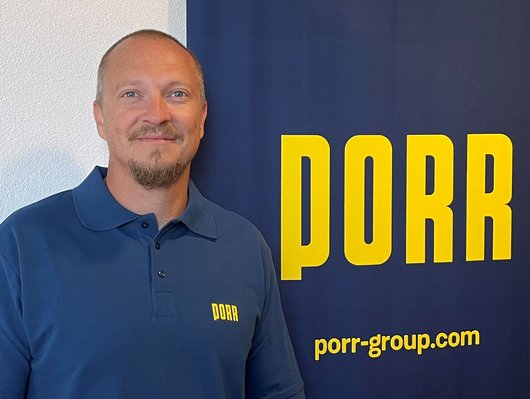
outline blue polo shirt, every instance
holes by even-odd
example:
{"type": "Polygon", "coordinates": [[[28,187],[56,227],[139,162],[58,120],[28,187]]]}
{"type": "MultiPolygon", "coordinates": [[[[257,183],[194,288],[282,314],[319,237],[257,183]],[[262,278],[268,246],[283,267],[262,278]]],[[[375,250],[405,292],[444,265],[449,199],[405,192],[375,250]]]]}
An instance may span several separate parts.
{"type": "Polygon", "coordinates": [[[188,205],[182,214],[159,231],[154,214],[138,215],[124,208],[112,197],[105,184],[106,168],[97,168],[75,189],[60,193],[17,211],[0,226],[0,398],[79,399],[123,398],[127,399],[304,398],[303,386],[291,345],[281,307],[278,289],[269,249],[257,229],[244,219],[210,202],[190,183],[188,205]]]}

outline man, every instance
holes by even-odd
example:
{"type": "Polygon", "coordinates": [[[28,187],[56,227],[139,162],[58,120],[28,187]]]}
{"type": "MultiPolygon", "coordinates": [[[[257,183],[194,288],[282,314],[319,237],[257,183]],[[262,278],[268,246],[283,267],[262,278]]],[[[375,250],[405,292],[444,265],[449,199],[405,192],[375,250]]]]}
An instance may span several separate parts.
{"type": "Polygon", "coordinates": [[[206,200],[189,179],[190,165],[203,135],[207,108],[200,66],[194,56],[175,39],[163,33],[149,30],[127,35],[108,50],[100,64],[94,114],[98,131],[109,147],[108,169],[97,167],[82,184],[72,190],[60,193],[15,212],[0,227],[0,398],[99,398],[185,399],[216,398],[304,398],[303,386],[285,325],[269,249],[258,231],[244,219],[206,200]]]}

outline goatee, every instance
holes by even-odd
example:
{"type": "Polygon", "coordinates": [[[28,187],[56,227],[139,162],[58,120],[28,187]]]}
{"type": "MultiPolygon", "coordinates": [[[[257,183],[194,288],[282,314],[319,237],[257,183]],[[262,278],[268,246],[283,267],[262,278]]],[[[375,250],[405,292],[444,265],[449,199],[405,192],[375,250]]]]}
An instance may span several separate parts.
{"type": "Polygon", "coordinates": [[[182,171],[181,165],[181,161],[177,160],[174,164],[166,166],[158,166],[160,167],[143,165],[133,160],[129,160],[129,167],[133,177],[136,182],[148,190],[159,188],[165,188],[170,186],[176,182],[182,171]]]}

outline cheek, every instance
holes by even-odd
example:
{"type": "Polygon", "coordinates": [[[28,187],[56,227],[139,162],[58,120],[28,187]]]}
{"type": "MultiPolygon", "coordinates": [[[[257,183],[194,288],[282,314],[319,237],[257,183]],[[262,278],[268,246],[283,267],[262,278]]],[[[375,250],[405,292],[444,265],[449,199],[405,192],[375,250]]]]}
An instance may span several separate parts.
{"type": "Polygon", "coordinates": [[[139,119],[139,112],[134,110],[128,109],[118,108],[114,108],[113,112],[106,117],[105,120],[106,124],[108,127],[107,129],[109,134],[123,134],[132,130],[135,125],[139,119]]]}
{"type": "Polygon", "coordinates": [[[128,137],[132,135],[134,125],[125,120],[115,120],[111,123],[106,128],[108,139],[117,142],[128,141],[128,137]]]}

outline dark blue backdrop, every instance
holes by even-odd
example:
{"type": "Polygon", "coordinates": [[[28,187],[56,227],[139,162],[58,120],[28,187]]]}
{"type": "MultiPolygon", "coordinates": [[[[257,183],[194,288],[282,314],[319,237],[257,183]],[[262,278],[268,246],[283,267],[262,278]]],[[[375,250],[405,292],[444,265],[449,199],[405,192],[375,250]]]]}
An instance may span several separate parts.
{"type": "MultiPolygon", "coordinates": [[[[328,0],[220,1],[194,0],[187,3],[188,46],[196,53],[204,68],[209,106],[205,140],[193,167],[193,179],[209,198],[249,218],[260,228],[271,246],[278,271],[280,267],[280,210],[281,136],[286,134],[323,135],[331,146],[331,255],[322,267],[304,268],[302,281],[279,281],[286,315],[309,398],[527,398],[530,391],[530,291],[528,211],[530,157],[525,156],[529,143],[530,112],[530,4],[527,0],[471,1],[328,0]],[[393,153],[392,252],[388,261],[379,266],[353,266],[345,259],[343,248],[344,145],[352,135],[381,134],[391,140],[393,153]],[[446,134],[454,144],[453,263],[433,263],[432,230],[428,227],[425,264],[405,264],[406,166],[407,134],[446,134]],[[491,225],[487,230],[485,262],[465,261],[466,161],[468,133],[505,133],[513,142],[512,259],[491,261],[491,225]],[[419,356],[413,351],[386,351],[378,358],[370,358],[365,347],[352,354],[325,355],[317,362],[314,357],[315,338],[368,337],[377,334],[403,334],[480,330],[480,345],[428,350],[419,356]]],[[[304,199],[308,196],[306,181],[304,199]]]]}

